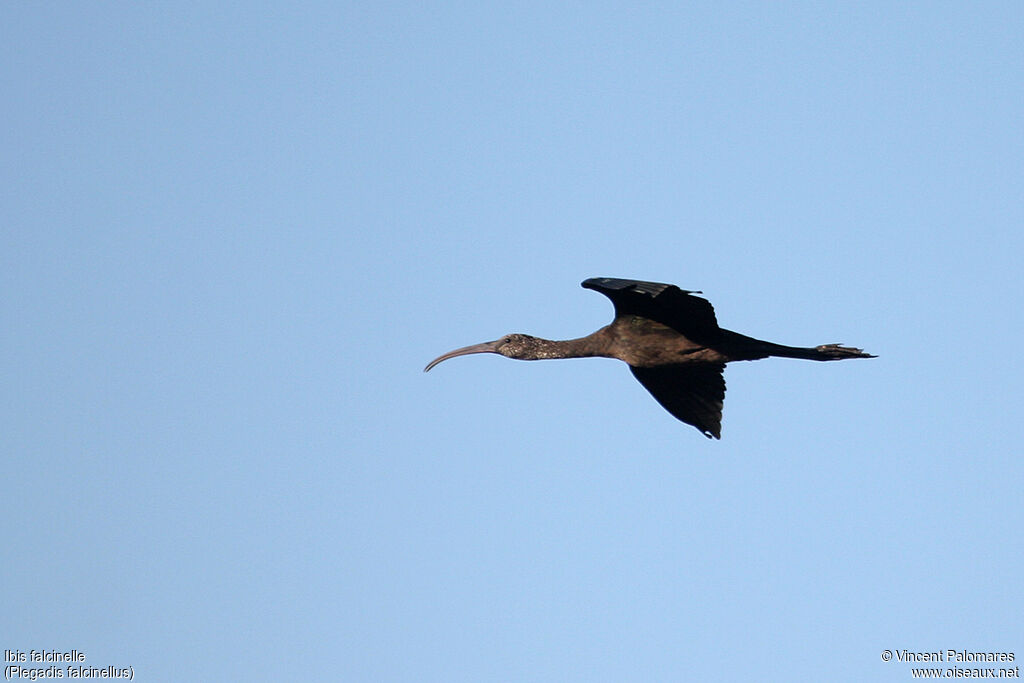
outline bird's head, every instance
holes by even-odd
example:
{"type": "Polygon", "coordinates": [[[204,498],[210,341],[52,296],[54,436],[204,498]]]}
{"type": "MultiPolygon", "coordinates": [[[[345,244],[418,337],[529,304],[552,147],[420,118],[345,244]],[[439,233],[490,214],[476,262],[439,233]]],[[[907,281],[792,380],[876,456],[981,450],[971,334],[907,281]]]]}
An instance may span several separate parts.
{"type": "Polygon", "coordinates": [[[536,360],[543,357],[541,352],[542,340],[525,334],[513,333],[504,336],[497,340],[469,346],[457,349],[444,354],[433,360],[425,367],[424,372],[428,371],[441,362],[454,357],[471,354],[484,353],[495,353],[510,358],[524,360],[536,360]]]}

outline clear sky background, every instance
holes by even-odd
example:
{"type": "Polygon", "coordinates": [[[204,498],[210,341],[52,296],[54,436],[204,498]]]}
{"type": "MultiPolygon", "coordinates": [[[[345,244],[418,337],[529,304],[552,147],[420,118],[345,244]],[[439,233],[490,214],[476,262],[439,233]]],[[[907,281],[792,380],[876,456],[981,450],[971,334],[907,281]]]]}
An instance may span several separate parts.
{"type": "Polygon", "coordinates": [[[1024,652],[1021,376],[1024,192],[1024,5],[1016,2],[708,3],[24,3],[0,8],[0,355],[3,541],[0,568],[0,649],[79,649],[93,666],[133,666],[138,681],[910,681],[910,664],[881,662],[884,649],[1024,652]],[[843,342],[880,354],[877,360],[824,364],[778,359],[729,366],[722,441],[710,441],[664,412],[619,362],[605,359],[521,363],[494,356],[460,357],[424,375],[421,368],[440,352],[517,331],[558,339],[585,335],[611,320],[610,302],[578,284],[592,275],[647,279],[705,291],[724,327],[789,345],[843,342]]]}

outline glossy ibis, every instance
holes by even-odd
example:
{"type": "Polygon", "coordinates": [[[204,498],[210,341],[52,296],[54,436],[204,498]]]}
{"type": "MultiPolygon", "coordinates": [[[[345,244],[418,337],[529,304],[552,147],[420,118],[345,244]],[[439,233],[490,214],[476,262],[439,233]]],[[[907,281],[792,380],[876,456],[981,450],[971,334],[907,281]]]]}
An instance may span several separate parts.
{"type": "Polygon", "coordinates": [[[431,361],[425,368],[425,372],[446,359],[468,354],[495,353],[514,359],[529,360],[587,357],[608,357],[625,361],[637,379],[667,411],[680,420],[695,427],[707,437],[720,438],[722,408],[725,394],[724,368],[727,362],[760,359],[772,356],[822,361],[876,357],[859,349],[833,344],[804,348],[775,344],[719,328],[711,302],[693,295],[702,292],[682,290],[673,285],[611,278],[594,278],[583,281],[582,287],[595,290],[610,298],[615,307],[615,317],[612,323],[583,338],[561,341],[553,341],[522,334],[509,334],[497,340],[453,350],[431,361]]]}

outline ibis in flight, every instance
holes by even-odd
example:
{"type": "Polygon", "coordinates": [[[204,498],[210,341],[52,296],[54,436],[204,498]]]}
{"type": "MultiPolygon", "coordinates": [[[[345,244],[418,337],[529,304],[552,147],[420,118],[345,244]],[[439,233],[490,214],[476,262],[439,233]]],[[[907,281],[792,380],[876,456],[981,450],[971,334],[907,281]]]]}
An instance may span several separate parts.
{"type": "Polygon", "coordinates": [[[616,358],[628,364],[634,376],[671,415],[697,429],[709,438],[721,438],[721,417],[725,392],[724,369],[727,362],[779,357],[824,361],[876,357],[857,348],[833,344],[810,347],[792,347],[759,340],[719,327],[712,305],[705,299],[694,295],[702,292],[682,290],[674,285],[613,278],[591,278],[582,282],[582,287],[600,292],[612,300],[615,311],[614,321],[584,338],[554,341],[517,333],[504,336],[497,340],[460,348],[441,355],[426,366],[425,372],[444,360],[468,354],[495,353],[512,359],[529,360],[594,357],[616,358]]]}

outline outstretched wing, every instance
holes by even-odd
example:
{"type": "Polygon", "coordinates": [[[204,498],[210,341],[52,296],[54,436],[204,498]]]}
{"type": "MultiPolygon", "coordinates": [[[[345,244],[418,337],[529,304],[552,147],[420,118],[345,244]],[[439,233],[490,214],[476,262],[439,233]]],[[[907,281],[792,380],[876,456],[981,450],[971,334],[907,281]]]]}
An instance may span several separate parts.
{"type": "Polygon", "coordinates": [[[647,367],[629,367],[638,380],[668,412],[681,421],[694,426],[709,438],[721,439],[721,420],[725,391],[724,364],[684,364],[647,367]]]}
{"type": "Polygon", "coordinates": [[[597,291],[609,297],[614,304],[616,316],[635,315],[657,321],[674,329],[690,339],[702,343],[715,341],[721,334],[712,305],[705,299],[692,295],[699,293],[680,289],[674,285],[612,278],[592,278],[584,281],[582,287],[597,291]]]}

